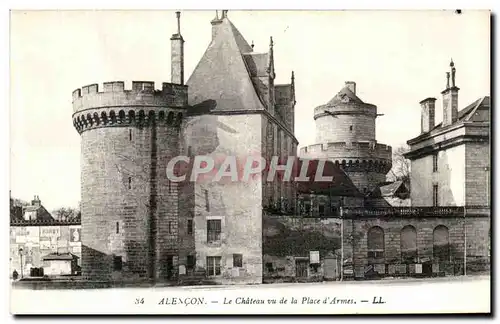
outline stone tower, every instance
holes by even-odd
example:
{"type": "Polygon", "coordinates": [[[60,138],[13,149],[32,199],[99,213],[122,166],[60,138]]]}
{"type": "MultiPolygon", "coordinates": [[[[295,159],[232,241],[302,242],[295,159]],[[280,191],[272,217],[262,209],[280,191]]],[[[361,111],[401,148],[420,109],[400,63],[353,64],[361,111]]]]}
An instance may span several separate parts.
{"type": "Polygon", "coordinates": [[[348,81],[335,97],[326,104],[315,108],[314,115],[316,126],[316,144],[301,148],[300,157],[327,159],[339,165],[349,176],[360,192],[367,193],[374,189],[378,183],[385,182],[386,174],[390,171],[392,164],[392,147],[376,143],[375,121],[377,116],[377,106],[365,103],[356,96],[356,83],[348,81]]]}
{"type": "Polygon", "coordinates": [[[163,83],[161,89],[155,90],[154,82],[132,81],[132,89],[125,90],[124,81],[105,82],[101,91],[96,83],[73,91],[73,123],[81,138],[81,161],[82,275],[85,279],[115,280],[159,280],[175,277],[179,254],[179,236],[184,227],[179,225],[180,210],[178,206],[180,185],[167,179],[166,169],[168,161],[179,154],[180,127],[186,112],[188,95],[187,86],[183,84],[183,40],[179,30],[172,37],[172,66],[172,83],[163,83]]]}

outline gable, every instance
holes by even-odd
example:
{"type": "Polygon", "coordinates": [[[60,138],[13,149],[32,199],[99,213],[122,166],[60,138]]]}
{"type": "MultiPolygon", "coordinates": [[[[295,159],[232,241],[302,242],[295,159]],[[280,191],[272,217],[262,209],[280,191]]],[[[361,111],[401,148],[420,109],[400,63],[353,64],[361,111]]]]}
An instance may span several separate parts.
{"type": "Polygon", "coordinates": [[[218,28],[216,35],[210,44],[187,82],[189,89],[189,104],[194,105],[207,100],[213,100],[215,104],[214,112],[220,111],[243,110],[263,110],[264,108],[256,92],[244,60],[243,54],[252,50],[239,32],[226,17],[221,23],[213,28],[218,28]]]}

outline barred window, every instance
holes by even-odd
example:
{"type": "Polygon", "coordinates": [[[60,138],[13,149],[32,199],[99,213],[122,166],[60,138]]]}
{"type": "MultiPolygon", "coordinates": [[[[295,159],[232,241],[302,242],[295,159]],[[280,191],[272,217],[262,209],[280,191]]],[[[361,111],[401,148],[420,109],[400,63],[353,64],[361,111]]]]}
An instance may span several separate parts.
{"type": "Polygon", "coordinates": [[[417,233],[415,227],[409,225],[404,227],[401,231],[400,236],[401,258],[403,263],[416,263],[418,255],[417,248],[417,233]]]}
{"type": "Polygon", "coordinates": [[[221,220],[208,220],[207,223],[207,242],[210,243],[217,242],[221,240],[221,220]]]}
{"type": "Polygon", "coordinates": [[[210,276],[217,276],[221,275],[221,257],[219,256],[207,256],[207,275],[210,276]]]}

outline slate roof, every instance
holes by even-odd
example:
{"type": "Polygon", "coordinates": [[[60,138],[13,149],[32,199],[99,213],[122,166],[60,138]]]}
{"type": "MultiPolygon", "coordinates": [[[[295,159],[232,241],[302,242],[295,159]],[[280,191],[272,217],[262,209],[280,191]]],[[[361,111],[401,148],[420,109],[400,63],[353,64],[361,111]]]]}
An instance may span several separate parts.
{"type": "Polygon", "coordinates": [[[403,182],[404,181],[396,181],[392,183],[387,185],[385,185],[380,187],[381,196],[384,197],[394,196],[400,187],[404,185],[403,182]]]}
{"type": "Polygon", "coordinates": [[[334,106],[338,104],[342,104],[346,102],[347,99],[349,103],[356,103],[363,104],[364,102],[358,97],[346,86],[340,90],[327,104],[329,106],[334,106]]]}
{"type": "Polygon", "coordinates": [[[70,253],[60,253],[62,254],[56,253],[51,253],[43,257],[44,262],[45,261],[52,260],[66,260],[70,261],[76,258],[78,258],[79,257],[70,253]]]}
{"type": "Polygon", "coordinates": [[[394,197],[399,190],[408,191],[403,181],[400,180],[388,183],[382,183],[371,192],[370,191],[369,197],[375,198],[384,197],[394,197]]]}
{"type": "Polygon", "coordinates": [[[261,110],[265,109],[251,79],[251,73],[261,74],[264,55],[243,55],[252,52],[252,48],[226,16],[220,23],[213,27],[218,29],[216,35],[209,45],[187,82],[189,89],[189,104],[194,105],[207,100],[215,101],[214,111],[241,110],[261,110]],[[250,57],[255,64],[248,71],[246,61],[251,63],[250,57]]]}
{"type": "MultiPolygon", "coordinates": [[[[489,113],[490,109],[490,96],[485,96],[478,99],[464,108],[458,112],[458,117],[456,123],[464,121],[482,122],[486,122],[490,121],[489,113]]],[[[442,122],[435,126],[432,130],[442,127],[442,122]]]]}
{"type": "MultiPolygon", "coordinates": [[[[297,191],[300,193],[309,193],[313,192],[316,194],[322,194],[334,196],[363,197],[363,196],[355,186],[347,174],[339,167],[330,161],[326,161],[322,173],[323,177],[332,176],[333,178],[332,182],[320,181],[315,181],[316,172],[319,164],[319,160],[309,160],[309,164],[307,172],[307,177],[309,177],[309,181],[296,181],[297,185],[297,191]]],[[[303,160],[299,160],[297,164],[296,173],[297,176],[302,168],[303,160]]]]}
{"type": "Polygon", "coordinates": [[[268,53],[248,53],[242,55],[245,61],[247,69],[252,77],[268,76],[268,71],[267,73],[269,56],[268,53]]]}

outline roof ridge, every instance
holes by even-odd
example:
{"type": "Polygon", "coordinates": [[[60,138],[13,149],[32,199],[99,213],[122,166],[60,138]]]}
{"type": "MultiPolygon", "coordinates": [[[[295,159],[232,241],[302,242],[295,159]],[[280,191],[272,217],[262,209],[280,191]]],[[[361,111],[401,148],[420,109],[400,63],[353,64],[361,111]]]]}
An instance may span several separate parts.
{"type": "Polygon", "coordinates": [[[472,108],[464,119],[463,121],[469,121],[472,116],[473,116],[475,112],[481,105],[484,101],[486,98],[486,96],[483,96],[483,97],[475,101],[478,103],[472,108]]]}

